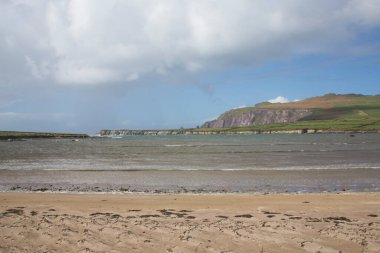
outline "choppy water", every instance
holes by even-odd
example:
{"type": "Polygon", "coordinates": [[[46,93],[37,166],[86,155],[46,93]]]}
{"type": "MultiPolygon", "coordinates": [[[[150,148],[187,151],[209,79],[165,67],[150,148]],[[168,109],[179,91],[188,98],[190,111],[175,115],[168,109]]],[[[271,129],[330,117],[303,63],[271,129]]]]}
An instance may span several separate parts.
{"type": "Polygon", "coordinates": [[[243,191],[311,191],[334,190],[380,190],[380,134],[357,134],[353,137],[347,134],[297,135],[250,135],[164,136],[129,136],[118,139],[105,138],[87,139],[78,141],[46,139],[17,142],[0,142],[0,190],[33,190],[40,189],[69,191],[156,191],[161,192],[184,191],[243,191]]]}

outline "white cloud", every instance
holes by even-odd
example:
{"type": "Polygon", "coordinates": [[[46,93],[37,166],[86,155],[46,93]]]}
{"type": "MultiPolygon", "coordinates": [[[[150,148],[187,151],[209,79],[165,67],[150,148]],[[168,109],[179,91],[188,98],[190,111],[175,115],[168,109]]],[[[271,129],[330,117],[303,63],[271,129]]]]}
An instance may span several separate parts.
{"type": "Polygon", "coordinates": [[[239,109],[247,107],[246,105],[241,105],[239,106],[238,106],[232,109],[239,109]]]}
{"type": "Polygon", "coordinates": [[[289,101],[289,99],[285,97],[281,96],[279,96],[273,99],[268,100],[268,102],[273,103],[288,103],[289,101]]]}
{"type": "Polygon", "coordinates": [[[136,73],[132,73],[128,76],[127,76],[126,80],[129,81],[133,81],[138,79],[139,77],[140,76],[136,73]]]}
{"type": "Polygon", "coordinates": [[[37,78],[41,78],[41,75],[40,75],[38,67],[34,60],[32,60],[29,56],[25,56],[26,63],[30,70],[33,76],[37,78]]]}
{"type": "Polygon", "coordinates": [[[104,69],[95,67],[72,63],[62,62],[62,64],[59,64],[55,76],[59,81],[64,83],[71,84],[79,83],[84,84],[93,84],[105,82],[110,81],[115,81],[119,79],[119,73],[111,69],[104,69]]]}
{"type": "Polygon", "coordinates": [[[14,46],[14,42],[13,39],[9,36],[5,36],[4,39],[4,41],[6,45],[10,49],[14,48],[15,44],[14,46]]]}
{"type": "Polygon", "coordinates": [[[31,73],[35,78],[40,79],[41,79],[49,75],[50,73],[50,69],[49,62],[45,61],[42,61],[44,62],[37,64],[31,57],[27,56],[25,56],[26,63],[31,73]]]}
{"type": "Polygon", "coordinates": [[[147,75],[174,75],[182,71],[192,74],[209,69],[215,69],[244,64],[257,64],[290,56],[319,53],[338,53],[343,50],[356,50],[350,42],[364,30],[380,27],[380,0],[341,0],[337,1],[325,0],[318,1],[292,0],[277,1],[259,0],[255,1],[247,0],[209,0],[205,1],[189,0],[180,1],[174,0],[139,1],[125,0],[58,0],[20,1],[10,0],[0,3],[0,35],[5,38],[0,47],[0,52],[15,47],[21,48],[24,55],[28,55],[24,63],[35,78],[49,77],[62,84],[87,84],[109,83],[119,81],[135,81],[147,75]]]}

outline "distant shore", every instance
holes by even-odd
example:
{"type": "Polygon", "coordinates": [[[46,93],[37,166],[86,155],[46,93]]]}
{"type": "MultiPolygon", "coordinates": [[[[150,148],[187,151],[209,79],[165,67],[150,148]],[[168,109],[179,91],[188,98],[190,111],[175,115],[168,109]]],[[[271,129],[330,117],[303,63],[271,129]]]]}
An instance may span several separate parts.
{"type": "Polygon", "coordinates": [[[86,138],[90,137],[86,134],[68,133],[59,133],[39,132],[28,132],[8,131],[0,131],[0,140],[20,140],[24,139],[43,138],[86,138]]]}
{"type": "Polygon", "coordinates": [[[198,135],[243,135],[266,134],[349,134],[372,133],[380,133],[380,130],[370,130],[366,131],[360,130],[331,130],[309,129],[285,130],[226,130],[220,129],[216,130],[194,129],[181,129],[177,130],[101,130],[97,132],[98,135],[103,136],[117,136],[140,135],[198,135]]]}
{"type": "Polygon", "coordinates": [[[10,252],[127,252],[298,252],[359,252],[376,253],[380,247],[380,212],[380,193],[355,193],[343,194],[329,193],[307,194],[274,194],[266,195],[232,194],[185,195],[181,194],[157,195],[125,194],[80,194],[14,193],[0,193],[0,251],[5,253],[10,252]]]}

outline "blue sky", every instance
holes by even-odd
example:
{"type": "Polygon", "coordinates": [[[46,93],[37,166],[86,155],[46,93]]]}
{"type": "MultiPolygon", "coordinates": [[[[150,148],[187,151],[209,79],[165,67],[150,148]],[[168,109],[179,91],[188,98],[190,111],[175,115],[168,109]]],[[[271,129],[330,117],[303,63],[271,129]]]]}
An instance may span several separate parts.
{"type": "Polygon", "coordinates": [[[281,96],[290,101],[330,93],[343,93],[380,94],[380,2],[376,0],[318,1],[211,1],[86,1],[60,1],[46,0],[36,1],[9,0],[0,2],[0,130],[81,132],[93,133],[100,129],[152,129],[188,127],[195,127],[229,109],[244,106],[249,106],[281,96]]]}

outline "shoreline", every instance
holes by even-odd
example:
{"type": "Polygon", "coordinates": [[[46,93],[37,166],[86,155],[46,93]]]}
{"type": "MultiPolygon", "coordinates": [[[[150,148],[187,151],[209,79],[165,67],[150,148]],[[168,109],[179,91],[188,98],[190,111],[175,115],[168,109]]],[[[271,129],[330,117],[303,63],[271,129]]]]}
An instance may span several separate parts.
{"type": "Polygon", "coordinates": [[[235,171],[171,170],[130,171],[106,170],[99,171],[43,170],[0,170],[0,191],[41,192],[99,192],[142,193],[166,194],[185,193],[205,194],[212,193],[259,193],[257,194],[286,192],[290,193],[306,192],[345,192],[368,191],[380,191],[380,184],[378,179],[380,175],[380,169],[342,169],[308,170],[301,171],[293,170],[263,170],[235,171]]]}
{"type": "Polygon", "coordinates": [[[356,190],[322,191],[310,191],[278,192],[238,192],[239,191],[234,192],[218,191],[209,192],[201,191],[171,192],[139,191],[66,191],[36,190],[29,191],[27,190],[8,190],[0,191],[0,194],[6,194],[10,193],[21,194],[40,194],[79,195],[119,195],[124,196],[122,195],[130,196],[134,195],[139,196],[171,196],[175,195],[182,196],[220,196],[224,195],[231,196],[237,195],[250,196],[285,195],[285,196],[292,195],[307,195],[330,194],[371,194],[380,194],[380,190],[369,189],[371,190],[356,190]]]}
{"type": "Polygon", "coordinates": [[[37,252],[44,251],[60,253],[67,252],[227,252],[311,252],[359,252],[376,253],[380,247],[380,193],[322,193],[290,194],[286,193],[262,195],[240,194],[169,194],[162,195],[150,194],[95,194],[17,193],[0,193],[0,251],[5,253],[19,251],[37,252]]]}
{"type": "Polygon", "coordinates": [[[179,130],[101,130],[96,133],[100,136],[92,136],[95,137],[104,138],[116,136],[138,136],[142,135],[149,136],[184,135],[248,135],[271,134],[372,134],[376,134],[380,133],[380,130],[370,130],[366,131],[362,130],[333,130],[313,129],[309,129],[305,129],[287,130],[223,130],[193,130],[189,129],[179,130]]]}
{"type": "Polygon", "coordinates": [[[298,195],[329,194],[362,194],[371,193],[375,194],[380,193],[380,189],[347,190],[325,191],[244,191],[225,191],[221,190],[217,191],[162,191],[81,191],[59,190],[42,190],[38,189],[36,190],[0,190],[0,194],[14,193],[19,194],[55,194],[82,195],[125,195],[158,196],[174,195],[195,196],[207,196],[236,195],[255,196],[278,195],[298,195]]]}

